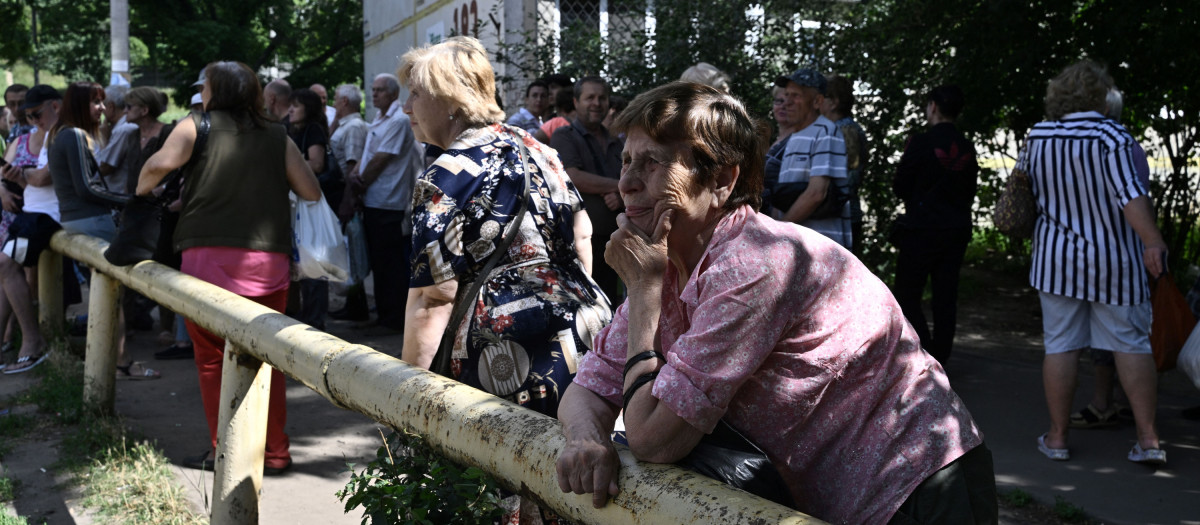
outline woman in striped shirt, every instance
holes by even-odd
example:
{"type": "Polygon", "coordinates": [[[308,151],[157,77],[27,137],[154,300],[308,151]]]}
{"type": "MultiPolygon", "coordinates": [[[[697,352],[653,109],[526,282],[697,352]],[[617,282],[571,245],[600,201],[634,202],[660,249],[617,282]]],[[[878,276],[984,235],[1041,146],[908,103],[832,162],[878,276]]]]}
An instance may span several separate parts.
{"type": "Polygon", "coordinates": [[[1101,114],[1106,108],[1106,95],[1114,82],[1102,65],[1086,60],[1070,66],[1049,83],[1045,103],[1048,120],[1033,126],[1016,166],[1031,177],[1039,211],[1034,237],[1030,283],[1040,294],[1045,335],[1044,385],[1051,421],[1050,430],[1037,439],[1039,450],[1052,460],[1068,460],[1067,432],[1080,350],[1087,348],[1114,351],[1116,367],[1134,412],[1138,442],[1127,456],[1132,462],[1165,464],[1155,427],[1156,373],[1149,342],[1150,308],[1146,271],[1157,278],[1165,269],[1166,246],[1156,226],[1145,187],[1136,177],[1132,153],[1134,140],[1124,128],[1101,114]]]}

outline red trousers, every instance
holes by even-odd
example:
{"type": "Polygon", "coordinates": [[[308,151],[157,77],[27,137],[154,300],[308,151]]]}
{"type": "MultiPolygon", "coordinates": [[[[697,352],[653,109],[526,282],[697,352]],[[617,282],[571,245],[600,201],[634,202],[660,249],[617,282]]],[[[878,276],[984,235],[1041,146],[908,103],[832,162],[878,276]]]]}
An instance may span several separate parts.
{"type": "MultiPolygon", "coordinates": [[[[221,382],[225,340],[187,320],[186,326],[193,343],[195,361],[199,375],[199,383],[205,414],[210,432],[212,447],[216,449],[218,432],[221,382]]],[[[286,388],[285,377],[279,370],[272,370],[268,414],[265,460],[290,460],[289,439],[284,430],[286,422],[286,388]]],[[[245,297],[279,312],[283,312],[287,302],[287,288],[265,296],[245,297]]]]}

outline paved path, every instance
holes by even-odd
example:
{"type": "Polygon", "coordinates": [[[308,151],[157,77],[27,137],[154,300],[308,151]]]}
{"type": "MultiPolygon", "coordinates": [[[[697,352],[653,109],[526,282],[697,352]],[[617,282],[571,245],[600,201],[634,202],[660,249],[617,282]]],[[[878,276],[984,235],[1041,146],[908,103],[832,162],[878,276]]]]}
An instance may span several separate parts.
{"type": "MultiPolygon", "coordinates": [[[[1158,425],[1171,463],[1165,468],[1156,470],[1128,462],[1124,456],[1135,440],[1131,424],[1112,430],[1082,430],[1071,433],[1072,460],[1054,463],[1036,451],[1035,439],[1047,426],[1036,335],[1003,327],[991,331],[970,329],[974,326],[996,326],[971,311],[964,316],[959,345],[949,367],[952,383],[982,428],[994,456],[998,484],[1002,490],[1019,486],[1043,503],[1053,504],[1058,495],[1105,523],[1128,524],[1200,525],[1200,423],[1179,418],[1180,409],[1200,403],[1200,393],[1184,382],[1177,371],[1163,376],[1158,425]]],[[[372,458],[380,443],[379,426],[364,416],[338,409],[303,386],[289,380],[289,429],[295,466],[287,475],[264,479],[261,524],[330,523],[358,524],[361,513],[344,514],[334,494],[348,481],[347,462],[362,464],[372,458]]],[[[161,381],[117,382],[117,410],[135,430],[156,442],[174,463],[203,451],[207,445],[194,365],[186,361],[151,362],[165,374],[161,381]]],[[[380,330],[354,330],[349,323],[331,323],[330,332],[394,355],[400,351],[400,335],[380,330]]],[[[176,475],[198,509],[206,509],[211,496],[212,475],[178,467],[176,475]]],[[[158,347],[152,334],[140,331],[129,345],[137,359],[148,359],[158,347]]],[[[89,523],[87,516],[73,516],[64,497],[48,515],[48,523],[89,523]]],[[[1083,406],[1092,385],[1087,365],[1083,365],[1075,407],[1083,406]]],[[[0,386],[0,394],[18,383],[10,379],[0,386]]],[[[1006,518],[1001,523],[1018,525],[1022,521],[1006,518]]]]}
{"type": "MultiPolygon", "coordinates": [[[[953,387],[962,397],[985,434],[986,441],[993,454],[998,487],[1002,490],[1019,487],[1043,503],[1054,504],[1056,495],[1081,508],[1105,524],[1200,524],[1200,422],[1184,420],[1177,415],[1182,408],[1200,403],[1200,392],[1162,393],[1159,399],[1158,426],[1169,462],[1165,468],[1155,469],[1129,462],[1124,456],[1136,441],[1132,423],[1112,429],[1073,430],[1070,436],[1071,461],[1054,463],[1038,452],[1035,440],[1048,426],[1039,365],[997,358],[982,354],[960,352],[953,357],[949,369],[953,387]]],[[[1081,373],[1075,407],[1086,405],[1092,382],[1090,376],[1081,373]]]]}

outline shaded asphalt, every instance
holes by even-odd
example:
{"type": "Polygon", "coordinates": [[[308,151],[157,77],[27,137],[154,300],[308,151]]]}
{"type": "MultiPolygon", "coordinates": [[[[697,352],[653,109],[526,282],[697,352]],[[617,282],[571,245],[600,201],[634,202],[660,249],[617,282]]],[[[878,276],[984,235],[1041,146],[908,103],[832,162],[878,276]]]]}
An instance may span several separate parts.
{"type": "MultiPolygon", "coordinates": [[[[1018,488],[1051,506],[1059,498],[1082,509],[1101,524],[1200,524],[1200,422],[1180,418],[1180,410],[1200,403],[1200,394],[1178,370],[1161,375],[1157,425],[1170,463],[1157,469],[1129,462],[1125,456],[1135,442],[1132,422],[1110,429],[1073,430],[1070,436],[1071,460],[1054,463],[1038,452],[1035,440],[1049,425],[1041,383],[1040,334],[990,326],[982,316],[961,315],[958,344],[947,370],[954,388],[969,407],[993,453],[998,487],[1002,491],[1018,488]]],[[[286,475],[264,479],[260,523],[360,523],[361,512],[343,513],[343,505],[333,494],[348,482],[347,462],[361,465],[372,458],[381,441],[379,425],[363,416],[339,409],[301,385],[289,380],[289,431],[295,465],[286,475]]],[[[150,332],[140,332],[128,343],[135,357],[164,372],[161,381],[117,382],[117,409],[131,427],[157,444],[175,464],[206,449],[206,429],[198,394],[195,368],[191,361],[152,361],[151,354],[161,348],[150,332]]],[[[402,342],[399,334],[380,328],[362,330],[347,322],[330,322],[330,333],[398,356],[402,342]]],[[[197,509],[206,509],[211,499],[212,475],[176,466],[176,476],[197,509]]],[[[26,516],[44,515],[48,523],[91,523],[91,518],[73,511],[45,514],[23,507],[15,510],[26,516]]],[[[1090,364],[1082,364],[1075,408],[1085,406],[1091,391],[1090,364]]],[[[24,377],[4,376],[6,394],[24,377]]],[[[1001,523],[1023,523],[1009,515],[1001,523]]]]}

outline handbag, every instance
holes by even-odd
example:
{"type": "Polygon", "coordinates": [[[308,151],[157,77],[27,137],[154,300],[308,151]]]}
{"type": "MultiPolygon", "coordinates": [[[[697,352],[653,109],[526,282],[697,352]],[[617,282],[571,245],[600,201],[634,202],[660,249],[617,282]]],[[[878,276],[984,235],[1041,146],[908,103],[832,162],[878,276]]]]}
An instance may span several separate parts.
{"type": "Polygon", "coordinates": [[[56,232],[61,229],[61,225],[48,215],[34,212],[22,212],[17,215],[9,226],[7,238],[3,245],[0,249],[14,261],[26,267],[36,267],[40,253],[49,245],[51,236],[56,232]]]}
{"type": "Polygon", "coordinates": [[[293,229],[294,248],[293,259],[297,277],[301,279],[314,279],[341,282],[346,281],[349,275],[350,261],[345,239],[340,230],[340,223],[323,195],[316,201],[294,200],[293,229]]]}
{"type": "Polygon", "coordinates": [[[1037,218],[1038,210],[1036,200],[1032,190],[1032,183],[1028,175],[1024,171],[1015,170],[1008,180],[1005,187],[994,206],[993,223],[1000,232],[1015,239],[1020,239],[1032,237],[1037,218]]]}
{"type": "MultiPolygon", "coordinates": [[[[849,194],[838,187],[835,182],[831,180],[824,199],[810,215],[807,220],[815,220],[841,217],[845,204],[849,199],[849,194]]],[[[805,192],[808,186],[808,181],[795,183],[785,183],[780,185],[772,191],[770,199],[772,207],[786,213],[800,196],[805,192]]]]}
{"type": "Polygon", "coordinates": [[[1177,287],[1170,273],[1166,272],[1153,283],[1151,290],[1152,313],[1153,317],[1150,332],[1150,342],[1158,372],[1164,372],[1175,368],[1180,351],[1191,335],[1197,321],[1184,297],[1177,287]]]}
{"type": "MultiPolygon", "coordinates": [[[[342,202],[345,184],[344,177],[336,158],[328,144],[323,146],[324,156],[324,168],[322,172],[315,175],[318,180],[322,192],[326,197],[327,201],[331,207],[342,202]]],[[[308,152],[307,145],[307,132],[302,139],[301,151],[307,159],[308,152]]]]}
{"type": "Polygon", "coordinates": [[[503,236],[485,265],[479,272],[470,287],[459,286],[455,299],[451,316],[430,367],[431,371],[453,379],[452,364],[452,357],[455,335],[468,310],[474,310],[475,300],[482,287],[489,279],[491,272],[512,244],[516,236],[516,232],[526,213],[530,187],[530,172],[528,168],[527,149],[523,142],[518,140],[522,168],[524,172],[525,182],[523,194],[518,211],[506,227],[503,236]]]}
{"type": "Polygon", "coordinates": [[[183,182],[183,175],[193,164],[205,147],[211,124],[209,113],[205,112],[201,116],[191,156],[184,165],[168,174],[162,184],[165,189],[158,195],[136,195],[130,198],[121,213],[116,235],[104,254],[106,260],[115,266],[125,266],[154,258],[161,234],[162,224],[161,219],[166,207],[179,196],[183,182]]]}
{"type": "Polygon", "coordinates": [[[790,492],[782,477],[763,451],[722,419],[710,434],[705,435],[693,450],[676,464],[692,471],[785,506],[795,508],[790,492]]]}

